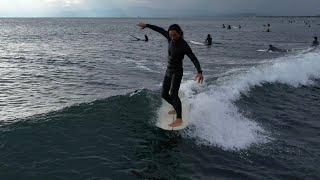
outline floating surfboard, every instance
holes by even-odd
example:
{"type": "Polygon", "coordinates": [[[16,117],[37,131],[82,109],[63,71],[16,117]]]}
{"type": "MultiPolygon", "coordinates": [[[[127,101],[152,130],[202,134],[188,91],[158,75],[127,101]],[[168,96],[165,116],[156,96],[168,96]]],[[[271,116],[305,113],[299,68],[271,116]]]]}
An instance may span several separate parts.
{"type": "Polygon", "coordinates": [[[198,45],[207,45],[205,43],[194,41],[190,41],[190,43],[198,45]]]}
{"type": "Polygon", "coordinates": [[[188,125],[189,116],[191,108],[190,109],[190,104],[187,97],[186,97],[184,93],[179,92],[179,96],[181,100],[182,106],[182,116],[183,122],[180,126],[174,127],[170,127],[169,124],[176,120],[176,114],[168,114],[169,111],[174,109],[172,106],[163,99],[162,100],[162,104],[158,111],[158,120],[156,124],[156,126],[162,129],[167,130],[180,130],[186,128],[188,125]]]}
{"type": "Polygon", "coordinates": [[[134,38],[138,41],[141,39],[139,38],[138,38],[130,34],[129,35],[134,38]]]}

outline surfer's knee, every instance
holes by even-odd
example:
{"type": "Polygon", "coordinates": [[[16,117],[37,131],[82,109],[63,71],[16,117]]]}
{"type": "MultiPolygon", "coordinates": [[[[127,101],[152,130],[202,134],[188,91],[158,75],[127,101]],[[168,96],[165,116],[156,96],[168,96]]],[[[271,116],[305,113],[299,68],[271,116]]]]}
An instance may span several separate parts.
{"type": "Polygon", "coordinates": [[[177,104],[181,104],[181,101],[178,95],[178,93],[175,93],[171,94],[171,96],[173,103],[179,105],[177,104]]]}
{"type": "Polygon", "coordinates": [[[162,91],[161,94],[162,98],[167,99],[165,98],[169,97],[169,93],[164,91],[162,91]]]}
{"type": "Polygon", "coordinates": [[[173,99],[178,98],[179,98],[178,95],[178,91],[173,90],[173,92],[172,90],[170,94],[173,99]]]}

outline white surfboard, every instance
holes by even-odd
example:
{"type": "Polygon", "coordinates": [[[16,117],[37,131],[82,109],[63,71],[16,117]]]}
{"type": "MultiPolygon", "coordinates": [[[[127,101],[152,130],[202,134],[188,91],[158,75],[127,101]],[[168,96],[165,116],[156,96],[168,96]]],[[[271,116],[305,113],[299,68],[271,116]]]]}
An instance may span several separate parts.
{"type": "Polygon", "coordinates": [[[184,93],[179,92],[179,96],[181,100],[182,106],[182,116],[183,122],[180,126],[174,127],[170,127],[169,124],[176,120],[176,114],[170,115],[168,113],[169,111],[174,109],[172,106],[163,99],[162,100],[162,104],[158,111],[158,120],[156,124],[156,126],[165,130],[180,130],[185,128],[188,126],[190,110],[191,110],[190,106],[191,106],[189,102],[187,97],[184,94],[184,93]]]}
{"type": "Polygon", "coordinates": [[[190,43],[198,45],[205,45],[207,44],[195,41],[190,41],[190,43]]]}

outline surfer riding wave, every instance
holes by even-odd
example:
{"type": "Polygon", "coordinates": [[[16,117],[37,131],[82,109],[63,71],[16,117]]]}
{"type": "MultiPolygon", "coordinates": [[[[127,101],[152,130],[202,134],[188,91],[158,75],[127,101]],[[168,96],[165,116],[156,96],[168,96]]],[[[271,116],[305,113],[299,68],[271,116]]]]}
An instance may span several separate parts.
{"type": "Polygon", "coordinates": [[[183,123],[181,101],[178,95],[179,90],[183,74],[183,64],[182,60],[184,59],[184,55],[188,56],[196,67],[198,73],[196,77],[199,83],[202,83],[204,78],[202,72],[199,61],[195,55],[192,51],[190,47],[183,37],[183,32],[178,24],[173,24],[169,27],[168,31],[160,27],[150,24],[140,23],[136,25],[143,29],[147,27],[163,35],[167,40],[169,45],[168,48],[168,63],[167,67],[162,86],[162,98],[166,100],[170,104],[174,107],[174,110],[167,112],[170,114],[176,114],[177,119],[168,126],[175,127],[179,126],[183,123]],[[169,94],[170,89],[171,93],[169,94]]]}

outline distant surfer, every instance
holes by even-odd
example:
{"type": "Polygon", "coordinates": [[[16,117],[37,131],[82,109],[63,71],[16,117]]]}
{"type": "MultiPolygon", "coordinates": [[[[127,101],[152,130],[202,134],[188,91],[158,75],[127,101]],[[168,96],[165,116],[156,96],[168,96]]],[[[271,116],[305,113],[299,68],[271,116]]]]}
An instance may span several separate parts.
{"type": "Polygon", "coordinates": [[[206,40],[205,41],[206,45],[212,45],[212,39],[210,34],[208,34],[206,40]]]}
{"type": "Polygon", "coordinates": [[[319,43],[317,39],[317,35],[316,37],[315,35],[314,40],[311,47],[314,47],[319,46],[319,43]]]}
{"type": "Polygon", "coordinates": [[[225,25],[223,23],[223,28],[225,28],[225,25]]]}
{"type": "Polygon", "coordinates": [[[273,51],[274,52],[288,52],[288,50],[279,49],[279,48],[272,46],[274,45],[269,45],[269,49],[265,52],[273,51]]]}
{"type": "Polygon", "coordinates": [[[270,32],[270,31],[269,27],[266,32],[270,32]]]}
{"type": "Polygon", "coordinates": [[[170,104],[174,107],[174,110],[169,111],[168,114],[176,114],[177,119],[168,126],[175,127],[179,126],[183,123],[181,101],[178,95],[179,90],[183,74],[183,61],[184,55],[187,55],[191,60],[196,68],[198,73],[196,76],[198,83],[202,83],[204,78],[202,72],[200,64],[197,58],[183,37],[183,32],[178,24],[174,24],[170,25],[167,31],[160,27],[150,24],[140,23],[137,25],[140,29],[149,28],[163,35],[167,40],[169,45],[168,48],[168,62],[167,67],[162,86],[162,98],[166,100],[170,104]]]}
{"type": "MultiPolygon", "coordinates": [[[[142,41],[148,42],[148,36],[146,34],[144,35],[145,39],[142,41]]],[[[131,36],[137,40],[138,41],[142,40],[141,39],[136,37],[132,35],[129,36],[131,36]]]]}
{"type": "Polygon", "coordinates": [[[148,36],[146,34],[144,35],[145,39],[145,40],[143,41],[148,42],[148,36]]]}
{"type": "Polygon", "coordinates": [[[232,26],[228,25],[227,29],[231,29],[231,27],[232,26]]]}

